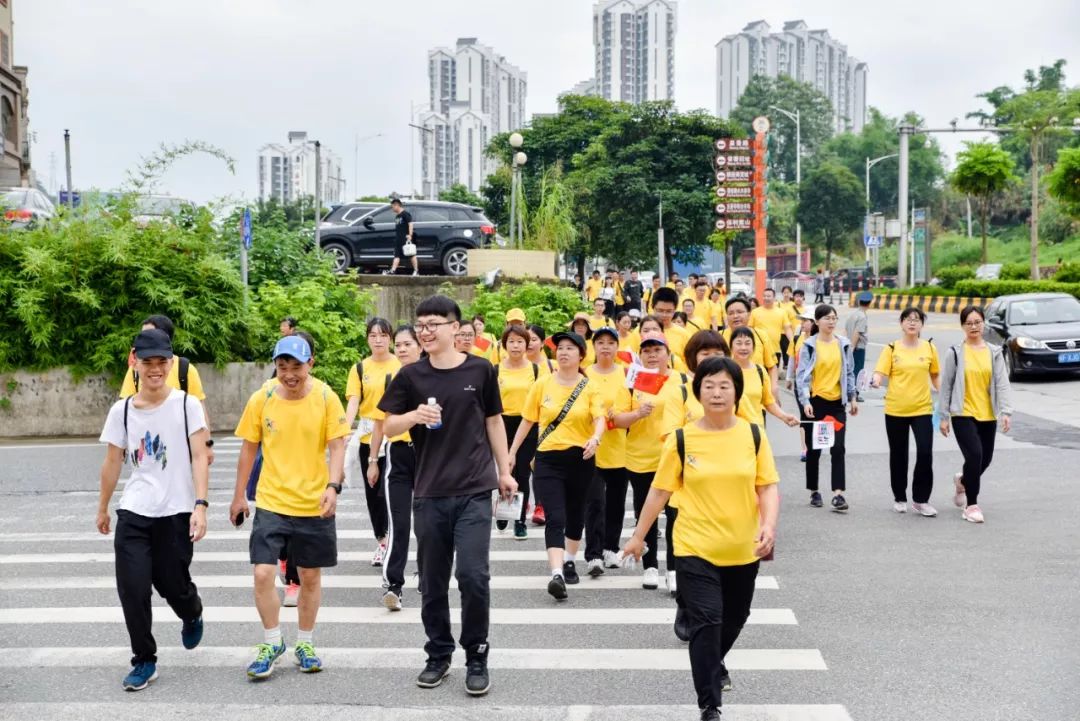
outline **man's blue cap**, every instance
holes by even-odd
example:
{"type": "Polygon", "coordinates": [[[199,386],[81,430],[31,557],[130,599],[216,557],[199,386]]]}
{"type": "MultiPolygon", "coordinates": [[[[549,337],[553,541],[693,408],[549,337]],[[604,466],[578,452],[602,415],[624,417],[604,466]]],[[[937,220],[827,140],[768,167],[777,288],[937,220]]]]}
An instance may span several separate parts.
{"type": "Polygon", "coordinates": [[[868,304],[872,303],[873,299],[873,294],[869,291],[864,291],[859,293],[857,297],[857,302],[861,304],[868,304]]]}
{"type": "Polygon", "coordinates": [[[294,335],[281,338],[275,346],[272,359],[276,360],[280,357],[285,356],[289,356],[303,363],[310,361],[312,356],[310,347],[306,340],[299,336],[294,335]]]}

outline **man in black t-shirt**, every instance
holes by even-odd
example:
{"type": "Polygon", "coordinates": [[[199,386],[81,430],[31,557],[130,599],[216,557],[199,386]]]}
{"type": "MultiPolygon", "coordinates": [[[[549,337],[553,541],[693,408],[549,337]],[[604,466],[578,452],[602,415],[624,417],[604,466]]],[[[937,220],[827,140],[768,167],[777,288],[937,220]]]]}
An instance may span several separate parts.
{"type": "Polygon", "coordinates": [[[502,496],[509,499],[518,488],[510,473],[501,401],[495,368],[483,358],[454,350],[454,337],[460,325],[461,311],[452,298],[436,295],[423,300],[417,307],[415,328],[427,357],[400,369],[377,407],[387,415],[383,423],[385,436],[392,437],[409,430],[417,451],[413,509],[422,592],[421,615],[428,641],[425,645],[428,660],[416,683],[423,688],[435,688],[448,676],[455,644],[451,631],[448,587],[456,552],[456,576],[461,597],[461,645],[466,651],[466,691],[473,696],[485,695],[490,687],[487,665],[490,603],[489,568],[493,490],[498,488],[502,496]]]}
{"type": "Polygon", "coordinates": [[[630,271],[630,279],[625,282],[623,287],[624,305],[624,310],[628,311],[632,309],[636,309],[641,310],[641,303],[644,292],[644,287],[639,278],[638,272],[635,268],[630,271]]]}
{"type": "MultiPolygon", "coordinates": [[[[391,207],[396,215],[395,224],[395,238],[394,255],[389,274],[395,274],[399,266],[401,258],[405,257],[404,248],[406,241],[414,243],[414,226],[411,214],[405,210],[400,199],[396,198],[391,201],[391,207]]],[[[413,270],[412,276],[418,276],[418,259],[415,252],[410,257],[413,270]]]]}

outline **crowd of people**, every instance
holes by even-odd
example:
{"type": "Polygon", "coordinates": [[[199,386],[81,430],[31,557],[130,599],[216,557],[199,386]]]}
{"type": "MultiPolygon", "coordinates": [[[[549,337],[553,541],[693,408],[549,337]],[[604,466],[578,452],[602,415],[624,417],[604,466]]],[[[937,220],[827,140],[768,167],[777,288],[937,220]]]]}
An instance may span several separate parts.
{"type": "MultiPolygon", "coordinates": [[[[846,513],[845,427],[859,411],[860,357],[869,335],[865,300],[842,334],[834,306],[807,306],[802,292],[764,290],[761,305],[695,277],[689,285],[614,281],[595,272],[585,292],[593,302],[564,328],[542,329],[519,308],[508,310],[498,338],[479,316],[467,320],[454,300],[435,295],[419,303],[411,326],[372,317],[366,324],[369,353],[350,370],[343,404],[335,390],[314,377],[316,341],[286,317],[273,353],[274,375],[250,396],[235,432],[242,441],[229,517],[238,528],[253,514],[249,544],[255,603],[264,629],[247,677],[265,679],[288,649],[279,621],[278,573],[285,584],[284,604],[297,606],[298,628],[292,659],[304,673],[323,669],[314,644],[323,570],[337,565],[336,503],[345,483],[362,485],[375,541],[371,564],[382,567],[387,612],[402,610],[410,533],[415,532],[420,604],[427,660],[415,683],[424,688],[439,686],[449,673],[454,649],[448,591],[453,572],[461,598],[460,644],[466,653],[465,691],[474,696],[489,692],[490,528],[527,540],[530,523],[543,529],[548,593],[557,602],[567,602],[582,573],[594,577],[641,562],[641,587],[660,589],[658,515],[665,513],[665,590],[677,603],[674,633],[688,644],[701,719],[718,719],[722,694],[732,686],[724,660],[749,616],[759,563],[771,557],[779,517],[778,475],[765,425],[767,416],[802,433],[809,505],[822,508],[815,422],[832,424],[830,510],[846,513]],[[628,490],[636,524],[628,541],[621,538],[628,490]],[[781,407],[781,382],[793,390],[797,415],[781,407]]],[[[202,603],[190,575],[193,546],[206,532],[207,486],[214,450],[196,368],[173,354],[171,320],[152,315],[134,341],[122,397],[111,409],[100,439],[107,444],[97,526],[110,533],[109,504],[125,461],[133,466],[116,514],[117,585],[134,655],[124,688],[139,691],[156,678],[156,645],[151,633],[150,592],[155,587],[182,621],[182,645],[195,649],[202,637],[202,603]]],[[[932,430],[955,434],[965,460],[954,480],[954,497],[966,520],[981,523],[980,480],[992,458],[998,418],[1009,430],[1009,386],[1000,351],[982,341],[983,310],[972,306],[960,315],[966,339],[939,358],[932,342],[921,337],[925,315],[915,307],[900,313],[901,336],[883,351],[867,386],[887,385],[885,410],[895,511],[906,512],[909,428],[917,444],[911,510],[932,517],[932,430]],[[930,389],[941,389],[936,410],[930,389]]]]}

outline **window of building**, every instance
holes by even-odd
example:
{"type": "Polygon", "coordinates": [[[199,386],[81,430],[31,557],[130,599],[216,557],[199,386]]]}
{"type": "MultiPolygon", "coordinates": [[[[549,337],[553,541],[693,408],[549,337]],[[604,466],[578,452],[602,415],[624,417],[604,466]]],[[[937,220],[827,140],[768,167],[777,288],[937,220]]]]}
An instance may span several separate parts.
{"type": "Polygon", "coordinates": [[[17,129],[14,108],[9,98],[5,96],[0,101],[0,131],[5,141],[17,142],[17,129]]]}
{"type": "Polygon", "coordinates": [[[11,67],[10,42],[9,36],[0,30],[0,62],[5,66],[11,67]]]}

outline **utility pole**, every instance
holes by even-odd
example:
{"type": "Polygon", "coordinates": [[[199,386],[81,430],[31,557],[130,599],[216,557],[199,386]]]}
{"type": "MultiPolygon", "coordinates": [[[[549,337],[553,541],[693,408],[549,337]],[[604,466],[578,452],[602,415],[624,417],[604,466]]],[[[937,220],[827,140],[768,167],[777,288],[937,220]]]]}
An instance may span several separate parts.
{"type": "Polygon", "coordinates": [[[66,180],[68,195],[68,204],[69,208],[74,208],[72,181],[71,154],[70,143],[70,133],[68,129],[64,129],[64,134],[65,156],[66,180]]]}
{"type": "MultiPolygon", "coordinates": [[[[770,106],[770,108],[779,112],[795,122],[796,134],[796,174],[797,196],[798,198],[798,190],[801,185],[801,113],[797,107],[793,112],[785,110],[776,106],[770,106]]],[[[801,271],[801,223],[796,223],[796,271],[801,271]]]]}
{"type": "Polygon", "coordinates": [[[909,173],[910,137],[915,131],[915,127],[906,123],[899,126],[899,194],[898,217],[900,224],[900,241],[898,257],[898,280],[897,285],[899,289],[908,288],[908,269],[907,265],[908,237],[909,173]]]}
{"type": "Polygon", "coordinates": [[[663,223],[663,209],[662,194],[658,193],[659,199],[657,240],[658,244],[658,270],[662,285],[666,285],[667,281],[666,253],[663,223]]]}
{"type": "Polygon", "coordinates": [[[320,248],[321,233],[320,229],[321,197],[321,142],[316,140],[314,144],[315,150],[315,186],[314,209],[314,243],[316,248],[320,248]]]}

